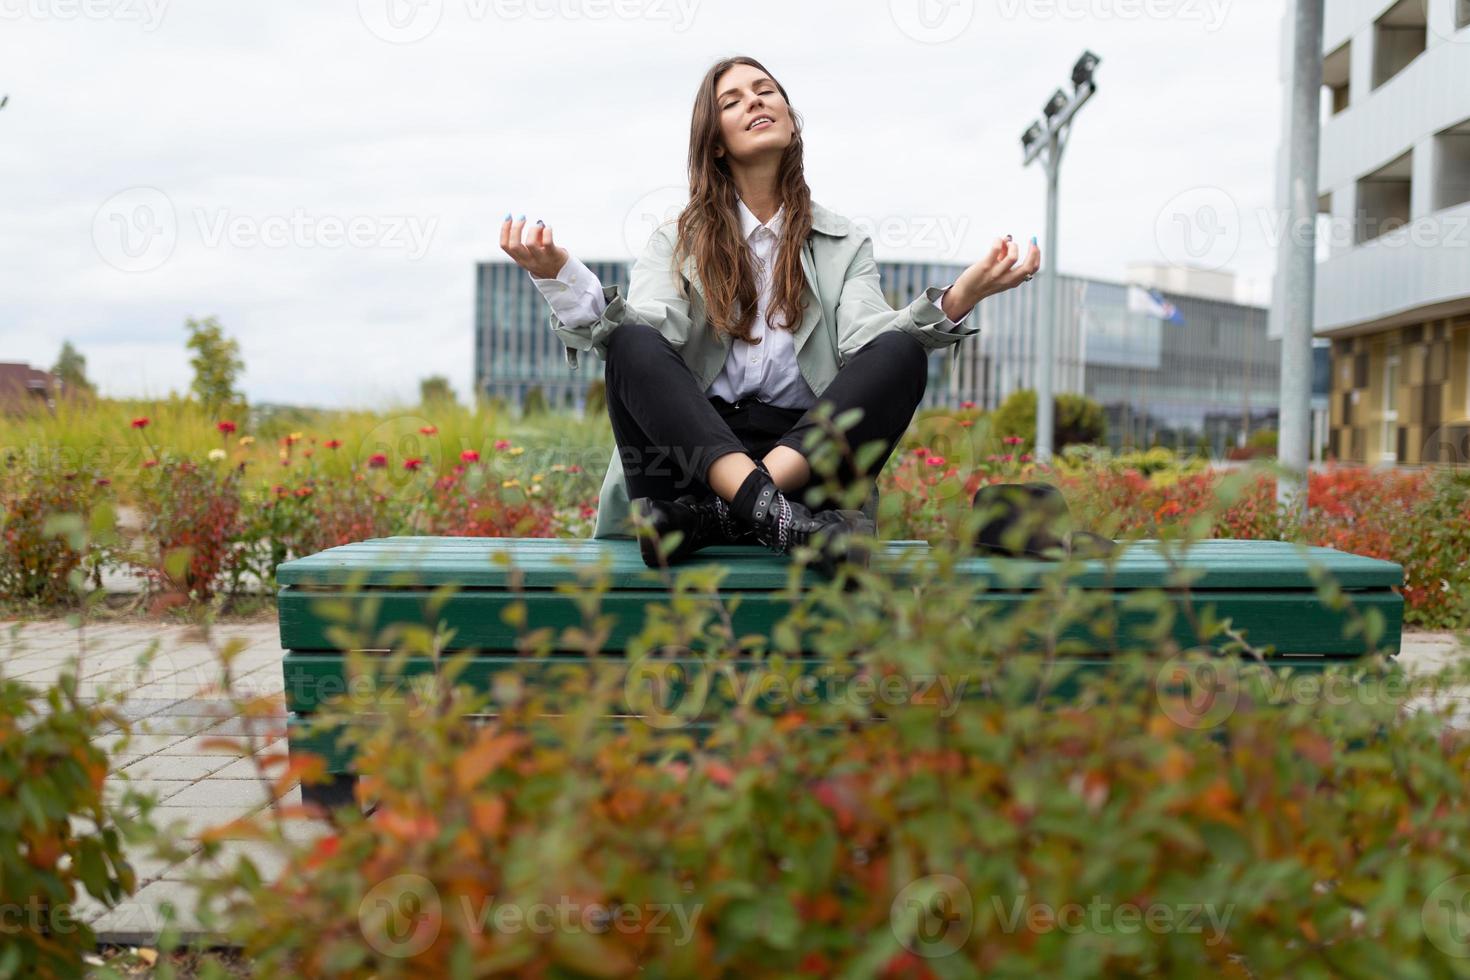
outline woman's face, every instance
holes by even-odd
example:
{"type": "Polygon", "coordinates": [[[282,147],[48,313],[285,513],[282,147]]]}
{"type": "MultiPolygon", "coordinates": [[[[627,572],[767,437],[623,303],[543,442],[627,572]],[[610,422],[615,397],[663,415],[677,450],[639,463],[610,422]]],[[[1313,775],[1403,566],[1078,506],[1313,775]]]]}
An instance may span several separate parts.
{"type": "Polygon", "coordinates": [[[716,84],[716,110],[719,118],[724,148],[734,162],[745,163],[771,152],[780,153],[793,141],[795,131],[790,109],[773,80],[762,71],[749,65],[737,64],[721,75],[716,84]]]}

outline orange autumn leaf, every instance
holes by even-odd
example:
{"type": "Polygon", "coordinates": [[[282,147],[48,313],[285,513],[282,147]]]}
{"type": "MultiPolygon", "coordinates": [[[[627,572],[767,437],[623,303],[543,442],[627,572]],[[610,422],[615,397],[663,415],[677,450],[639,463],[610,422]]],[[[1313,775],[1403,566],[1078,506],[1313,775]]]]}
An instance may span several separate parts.
{"type": "Polygon", "coordinates": [[[478,832],[487,837],[497,836],[504,825],[507,809],[505,801],[499,796],[492,796],[486,799],[475,801],[471,807],[471,816],[472,822],[478,832]]]}
{"type": "Polygon", "coordinates": [[[497,733],[487,728],[479,733],[474,744],[455,758],[453,765],[455,783],[461,793],[469,793],[485,778],[502,765],[521,745],[521,739],[514,735],[497,733]]]}

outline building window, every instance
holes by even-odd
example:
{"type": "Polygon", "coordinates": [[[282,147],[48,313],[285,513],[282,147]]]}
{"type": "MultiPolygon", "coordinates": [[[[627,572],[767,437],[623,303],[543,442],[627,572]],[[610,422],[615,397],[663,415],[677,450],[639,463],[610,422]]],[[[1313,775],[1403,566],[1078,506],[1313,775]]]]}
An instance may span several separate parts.
{"type": "Polygon", "coordinates": [[[1470,26],[1470,0],[1456,0],[1455,16],[1456,30],[1470,26]]]}
{"type": "Polygon", "coordinates": [[[1380,448],[1383,461],[1394,463],[1397,459],[1397,425],[1398,421],[1397,402],[1397,393],[1400,361],[1397,354],[1389,355],[1385,362],[1380,448]]]}
{"type": "Polygon", "coordinates": [[[1350,106],[1350,52],[1351,42],[1346,42],[1325,57],[1323,63],[1323,103],[1328,117],[1338,114],[1350,106]]]}
{"type": "Polygon", "coordinates": [[[1355,244],[1361,244],[1407,224],[1410,218],[1412,187],[1412,150],[1379,170],[1360,179],[1357,184],[1359,215],[1354,232],[1355,244]]]}
{"type": "Polygon", "coordinates": [[[1373,88],[1377,88],[1396,75],[1427,48],[1427,24],[1424,4],[1419,0],[1400,0],[1375,21],[1374,40],[1373,88]]]}
{"type": "Polygon", "coordinates": [[[1470,119],[1436,135],[1432,206],[1436,210],[1455,206],[1470,201],[1470,119]]]}

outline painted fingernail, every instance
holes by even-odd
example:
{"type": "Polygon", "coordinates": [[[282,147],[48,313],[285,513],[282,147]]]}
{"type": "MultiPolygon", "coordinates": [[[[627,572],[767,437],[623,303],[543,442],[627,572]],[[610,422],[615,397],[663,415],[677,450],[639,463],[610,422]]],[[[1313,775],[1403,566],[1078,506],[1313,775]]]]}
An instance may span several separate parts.
{"type": "Polygon", "coordinates": [[[1037,237],[1033,235],[1031,238],[1031,244],[1035,245],[1036,243],[1037,245],[1037,237]]]}
{"type": "Polygon", "coordinates": [[[518,216],[517,220],[519,221],[523,221],[525,220],[525,216],[526,215],[522,214],[518,216]]]}
{"type": "Polygon", "coordinates": [[[537,223],[536,223],[538,227],[544,227],[544,221],[538,219],[537,223]]]}
{"type": "Polygon", "coordinates": [[[1008,233],[1005,237],[1006,242],[1007,241],[1011,241],[1012,240],[1012,236],[1008,233]]]}
{"type": "Polygon", "coordinates": [[[512,218],[511,212],[510,214],[509,212],[505,215],[504,220],[509,222],[512,218]]]}

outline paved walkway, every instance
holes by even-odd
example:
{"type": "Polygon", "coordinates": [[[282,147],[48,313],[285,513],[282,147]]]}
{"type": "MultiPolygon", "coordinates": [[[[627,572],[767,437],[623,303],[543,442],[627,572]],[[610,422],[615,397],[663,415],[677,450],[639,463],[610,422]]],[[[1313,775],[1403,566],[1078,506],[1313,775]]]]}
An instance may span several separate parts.
{"type": "MultiPolygon", "coordinates": [[[[116,799],[125,785],[157,796],[156,818],[176,828],[173,837],[198,851],[197,838],[204,828],[223,825],[271,804],[251,760],[211,742],[255,738],[259,752],[279,752],[284,714],[248,724],[225,695],[215,690],[219,675],[216,649],[235,639],[244,645],[235,661],[236,695],[279,695],[283,689],[277,622],[215,627],[207,644],[196,628],[139,622],[86,627],[82,696],[126,689],[126,715],[134,721],[134,732],[123,753],[114,757],[107,789],[116,799]],[[155,652],[144,668],[135,663],[151,646],[155,652]]],[[[141,853],[132,857],[139,874],[139,889],[130,899],[111,911],[87,899],[78,909],[105,942],[134,943],[150,942],[164,925],[160,903],[173,902],[185,933],[197,932],[192,891],[185,880],[195,860],[172,866],[141,853]]],[[[0,623],[0,665],[6,675],[43,685],[56,679],[64,663],[77,656],[79,633],[60,621],[22,624],[14,642],[8,637],[9,624],[0,623]]],[[[1405,636],[1401,658],[1411,671],[1429,671],[1469,653],[1470,649],[1449,633],[1412,633],[1405,636]]],[[[266,844],[243,840],[226,842],[224,857],[232,865],[236,855],[248,854],[265,876],[279,873],[282,858],[266,844]]],[[[327,825],[294,821],[288,825],[305,840],[328,831],[327,825]]],[[[1455,696],[1457,715],[1470,727],[1470,690],[1455,696]]],[[[99,736],[111,752],[122,733],[111,732],[99,736]]],[[[282,799],[285,804],[300,803],[299,786],[282,799]]]]}

